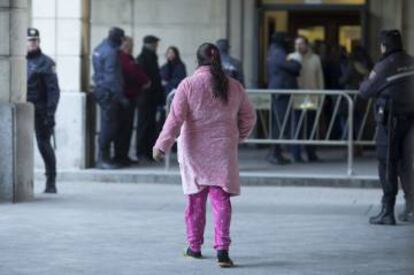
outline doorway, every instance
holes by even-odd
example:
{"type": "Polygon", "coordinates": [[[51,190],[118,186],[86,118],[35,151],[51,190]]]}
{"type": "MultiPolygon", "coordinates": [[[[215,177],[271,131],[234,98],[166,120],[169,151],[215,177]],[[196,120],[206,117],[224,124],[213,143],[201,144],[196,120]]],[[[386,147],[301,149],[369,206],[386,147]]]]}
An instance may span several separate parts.
{"type": "Polygon", "coordinates": [[[266,59],[271,36],[276,31],[287,32],[291,38],[301,35],[306,36],[312,45],[319,42],[324,42],[327,46],[335,45],[339,45],[345,48],[349,53],[354,45],[360,45],[367,46],[366,35],[367,30],[366,25],[367,18],[365,5],[340,6],[328,5],[315,5],[311,7],[308,5],[266,5],[261,8],[259,19],[259,69],[258,67],[259,76],[258,83],[260,88],[267,88],[267,76],[266,59]]]}

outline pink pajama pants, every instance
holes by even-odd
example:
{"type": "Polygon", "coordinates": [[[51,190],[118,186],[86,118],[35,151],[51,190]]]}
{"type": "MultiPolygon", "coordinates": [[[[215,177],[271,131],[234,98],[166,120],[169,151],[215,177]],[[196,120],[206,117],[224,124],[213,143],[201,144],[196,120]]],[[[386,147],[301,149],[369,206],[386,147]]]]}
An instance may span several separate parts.
{"type": "Polygon", "coordinates": [[[230,199],[230,194],[224,191],[221,187],[210,186],[204,188],[200,193],[188,195],[188,201],[185,213],[186,230],[187,234],[187,239],[190,249],[197,252],[201,251],[201,247],[204,241],[204,233],[206,221],[206,205],[207,197],[210,197],[214,222],[214,232],[215,230],[214,247],[217,250],[228,250],[231,242],[230,235],[230,231],[231,213],[232,211],[230,199]]]}

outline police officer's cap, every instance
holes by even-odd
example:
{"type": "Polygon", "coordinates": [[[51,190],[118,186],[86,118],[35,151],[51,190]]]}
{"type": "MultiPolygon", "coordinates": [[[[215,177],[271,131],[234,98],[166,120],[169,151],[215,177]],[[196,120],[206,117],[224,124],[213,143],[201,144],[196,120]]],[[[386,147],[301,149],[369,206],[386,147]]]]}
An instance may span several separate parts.
{"type": "Polygon", "coordinates": [[[28,28],[27,31],[27,40],[36,40],[40,38],[40,34],[38,29],[34,28],[28,28]]]}
{"type": "Polygon", "coordinates": [[[148,35],[143,38],[143,43],[146,44],[154,44],[160,41],[161,40],[157,37],[153,35],[148,35]]]}
{"type": "Polygon", "coordinates": [[[394,50],[399,50],[403,48],[401,34],[399,30],[384,30],[380,32],[380,42],[387,47],[387,51],[394,50]]]}
{"type": "Polygon", "coordinates": [[[120,41],[125,37],[125,33],[124,30],[118,27],[112,27],[109,31],[108,38],[115,41],[120,41]]]}

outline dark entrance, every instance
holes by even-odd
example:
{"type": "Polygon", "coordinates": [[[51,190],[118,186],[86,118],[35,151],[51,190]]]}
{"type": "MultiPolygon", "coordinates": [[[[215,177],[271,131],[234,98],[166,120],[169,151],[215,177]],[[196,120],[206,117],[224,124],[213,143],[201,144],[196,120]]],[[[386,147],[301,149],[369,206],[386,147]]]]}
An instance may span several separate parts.
{"type": "Polygon", "coordinates": [[[288,32],[292,38],[300,34],[306,36],[312,44],[316,41],[322,41],[329,45],[340,45],[350,51],[353,45],[358,44],[367,46],[367,9],[366,4],[355,5],[335,4],[331,0],[327,5],[322,1],[318,4],[309,4],[310,1],[294,1],[294,4],[283,4],[289,1],[262,1],[259,5],[259,22],[258,26],[259,30],[259,77],[258,82],[260,87],[265,88],[267,83],[266,60],[267,52],[271,35],[276,31],[281,31],[288,32]]]}

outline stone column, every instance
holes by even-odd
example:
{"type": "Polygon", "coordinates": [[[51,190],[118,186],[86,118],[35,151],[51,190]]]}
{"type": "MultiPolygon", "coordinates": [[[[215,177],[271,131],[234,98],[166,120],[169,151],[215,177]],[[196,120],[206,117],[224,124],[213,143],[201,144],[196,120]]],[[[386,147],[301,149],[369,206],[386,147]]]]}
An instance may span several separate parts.
{"type": "Polygon", "coordinates": [[[25,58],[26,46],[26,31],[28,19],[28,0],[2,0],[0,6],[0,119],[0,202],[8,201],[13,202],[28,200],[33,197],[33,105],[25,103],[26,87],[26,62],[25,58]]]}
{"type": "Polygon", "coordinates": [[[228,22],[227,26],[228,28],[227,32],[229,37],[228,37],[231,47],[230,51],[232,56],[236,57],[242,61],[245,78],[245,84],[247,88],[256,87],[257,74],[254,69],[255,67],[255,60],[257,57],[255,46],[255,19],[255,2],[247,0],[229,0],[228,22]]]}
{"type": "Polygon", "coordinates": [[[379,54],[378,36],[379,32],[384,29],[398,29],[402,31],[404,36],[405,23],[404,20],[408,11],[406,8],[413,5],[409,5],[410,0],[396,0],[392,1],[382,0],[377,0],[375,1],[370,1],[369,8],[369,29],[370,53],[375,60],[379,59],[380,53],[379,54]]]}

